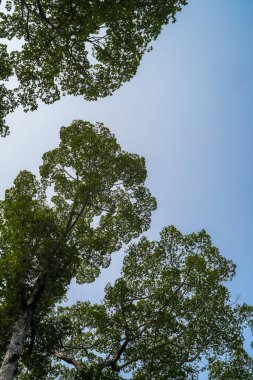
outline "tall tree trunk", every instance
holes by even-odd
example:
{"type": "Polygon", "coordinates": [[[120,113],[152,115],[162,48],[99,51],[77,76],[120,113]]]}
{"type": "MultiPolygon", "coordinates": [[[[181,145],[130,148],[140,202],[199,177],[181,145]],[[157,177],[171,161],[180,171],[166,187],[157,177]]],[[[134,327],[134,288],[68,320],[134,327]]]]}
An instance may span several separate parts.
{"type": "Polygon", "coordinates": [[[0,373],[0,380],[13,380],[18,370],[18,362],[22,354],[23,350],[24,342],[29,330],[31,322],[32,314],[32,310],[25,310],[18,320],[14,326],[12,336],[1,366],[0,373]]]}
{"type": "Polygon", "coordinates": [[[38,277],[34,288],[26,304],[23,312],[15,324],[13,328],[12,336],[1,366],[0,373],[0,380],[13,380],[18,371],[18,363],[23,351],[24,343],[26,337],[29,331],[31,324],[32,316],[37,306],[43,295],[45,289],[46,283],[46,275],[47,271],[43,271],[38,277]]]}

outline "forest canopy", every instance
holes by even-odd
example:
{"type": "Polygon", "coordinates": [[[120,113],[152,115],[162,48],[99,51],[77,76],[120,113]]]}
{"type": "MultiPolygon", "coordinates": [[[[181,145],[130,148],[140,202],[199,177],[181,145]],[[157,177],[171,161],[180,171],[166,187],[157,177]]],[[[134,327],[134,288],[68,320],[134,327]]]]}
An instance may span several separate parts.
{"type": "MultiPolygon", "coordinates": [[[[183,234],[173,226],[164,227],[157,241],[150,240],[144,233],[150,228],[152,212],[156,209],[156,201],[146,186],[147,173],[144,158],[123,150],[110,130],[102,124],[76,120],[70,126],[61,128],[59,146],[44,153],[38,176],[24,169],[20,172],[0,203],[0,355],[1,359],[0,380],[117,380],[129,378],[133,380],[196,380],[205,370],[209,380],[249,380],[253,378],[253,360],[244,348],[244,328],[253,326],[252,307],[234,300],[230,294],[228,282],[235,277],[235,263],[221,255],[204,229],[197,233],[183,234]],[[112,255],[120,250],[126,248],[121,275],[105,287],[104,298],[98,303],[88,301],[62,306],[72,280],[82,285],[96,281],[102,269],[109,268],[112,255]]],[[[26,112],[36,110],[40,102],[51,104],[66,95],[79,96],[91,101],[110,95],[135,75],[144,54],[151,50],[164,25],[175,22],[178,12],[188,3],[184,0],[9,0],[1,1],[0,19],[0,134],[5,137],[9,132],[5,118],[19,106],[26,112]]]]}
{"type": "Polygon", "coordinates": [[[133,379],[192,380],[204,369],[208,369],[211,377],[225,380],[229,369],[231,374],[242,373],[250,378],[252,371],[252,361],[243,348],[243,328],[250,319],[252,311],[250,307],[232,302],[226,283],[234,277],[235,265],[220,254],[205,231],[184,235],[173,226],[164,228],[159,241],[151,241],[145,237],[132,245],[130,241],[149,229],[152,211],[156,209],[156,202],[145,185],[147,174],[143,157],[122,150],[115,137],[103,124],[75,121],[69,126],[61,129],[59,146],[43,155],[43,162],[40,168],[40,178],[27,171],[20,172],[0,205],[0,318],[0,352],[3,360],[0,375],[0,380],[25,379],[81,379],[123,379],[129,372],[133,379]],[[129,244],[121,275],[114,284],[107,284],[104,300],[99,304],[80,302],[68,307],[57,306],[64,298],[71,280],[75,278],[79,285],[94,281],[98,276],[102,267],[108,268],[112,253],[129,244]]]}

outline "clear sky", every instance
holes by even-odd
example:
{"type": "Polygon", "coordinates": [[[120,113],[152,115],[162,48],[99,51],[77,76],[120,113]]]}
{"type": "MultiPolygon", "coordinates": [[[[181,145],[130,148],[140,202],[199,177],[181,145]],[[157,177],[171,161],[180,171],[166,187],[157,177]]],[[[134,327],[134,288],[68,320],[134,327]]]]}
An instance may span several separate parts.
{"type": "MultiPolygon", "coordinates": [[[[60,125],[67,125],[74,119],[84,119],[92,122],[101,121],[115,133],[122,146],[127,150],[145,156],[149,175],[148,185],[158,202],[158,209],[153,216],[152,228],[147,235],[156,240],[163,226],[173,224],[184,233],[206,229],[223,255],[233,260],[237,265],[237,275],[231,286],[233,297],[240,296],[242,301],[253,304],[253,232],[253,170],[253,125],[253,0],[191,0],[179,15],[176,24],[166,26],[154,46],[154,50],[145,56],[135,78],[125,85],[112,96],[95,102],[86,102],[79,98],[67,97],[52,106],[41,105],[36,113],[24,114],[20,109],[8,118],[12,126],[10,137],[0,140],[0,176],[1,180],[0,195],[10,185],[20,169],[27,169],[37,173],[41,157],[44,152],[57,145],[60,125]]],[[[113,262],[111,270],[107,269],[97,284],[82,288],[71,286],[70,299],[82,298],[101,299],[103,286],[120,269],[121,254],[113,262]]]]}

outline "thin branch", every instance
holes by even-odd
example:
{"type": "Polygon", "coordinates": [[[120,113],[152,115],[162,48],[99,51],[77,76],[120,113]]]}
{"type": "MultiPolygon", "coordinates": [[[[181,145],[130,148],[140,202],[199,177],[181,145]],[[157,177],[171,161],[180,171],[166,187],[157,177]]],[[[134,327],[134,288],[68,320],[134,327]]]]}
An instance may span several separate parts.
{"type": "Polygon", "coordinates": [[[179,362],[179,366],[181,366],[186,363],[190,363],[194,361],[199,358],[200,355],[203,350],[203,347],[202,347],[200,348],[199,348],[195,355],[192,357],[188,357],[180,360],[182,361],[179,362]]]}
{"type": "Polygon", "coordinates": [[[68,176],[72,179],[78,181],[78,177],[75,177],[70,174],[65,168],[62,164],[62,168],[63,170],[67,175],[68,176]]]}

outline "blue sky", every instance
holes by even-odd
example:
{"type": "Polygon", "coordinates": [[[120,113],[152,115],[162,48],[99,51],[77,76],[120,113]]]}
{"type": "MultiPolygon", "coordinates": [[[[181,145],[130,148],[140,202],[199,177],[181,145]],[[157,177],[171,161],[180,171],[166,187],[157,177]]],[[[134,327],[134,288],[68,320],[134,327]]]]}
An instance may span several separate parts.
{"type": "MultiPolygon", "coordinates": [[[[101,121],[115,133],[120,143],[125,149],[145,156],[149,174],[148,185],[158,202],[158,209],[153,216],[152,227],[148,235],[155,240],[163,226],[173,224],[183,232],[188,233],[205,228],[223,255],[233,260],[237,265],[237,275],[230,287],[233,297],[240,296],[242,301],[253,304],[252,282],[253,264],[253,203],[252,199],[253,189],[253,126],[253,0],[192,0],[179,15],[176,24],[166,26],[154,46],[154,50],[145,56],[135,78],[110,97],[94,102],[85,102],[80,98],[67,97],[52,106],[41,105],[37,112],[25,115],[20,109],[9,117],[9,123],[13,125],[11,136],[0,141],[0,161],[1,195],[12,182],[18,171],[25,168],[37,173],[42,153],[57,145],[60,126],[69,124],[74,118],[92,121],[101,121]]],[[[113,261],[112,268],[105,271],[98,283],[81,288],[72,285],[70,293],[70,300],[81,297],[96,300],[101,299],[103,285],[119,271],[122,255],[118,255],[113,261]]]]}

